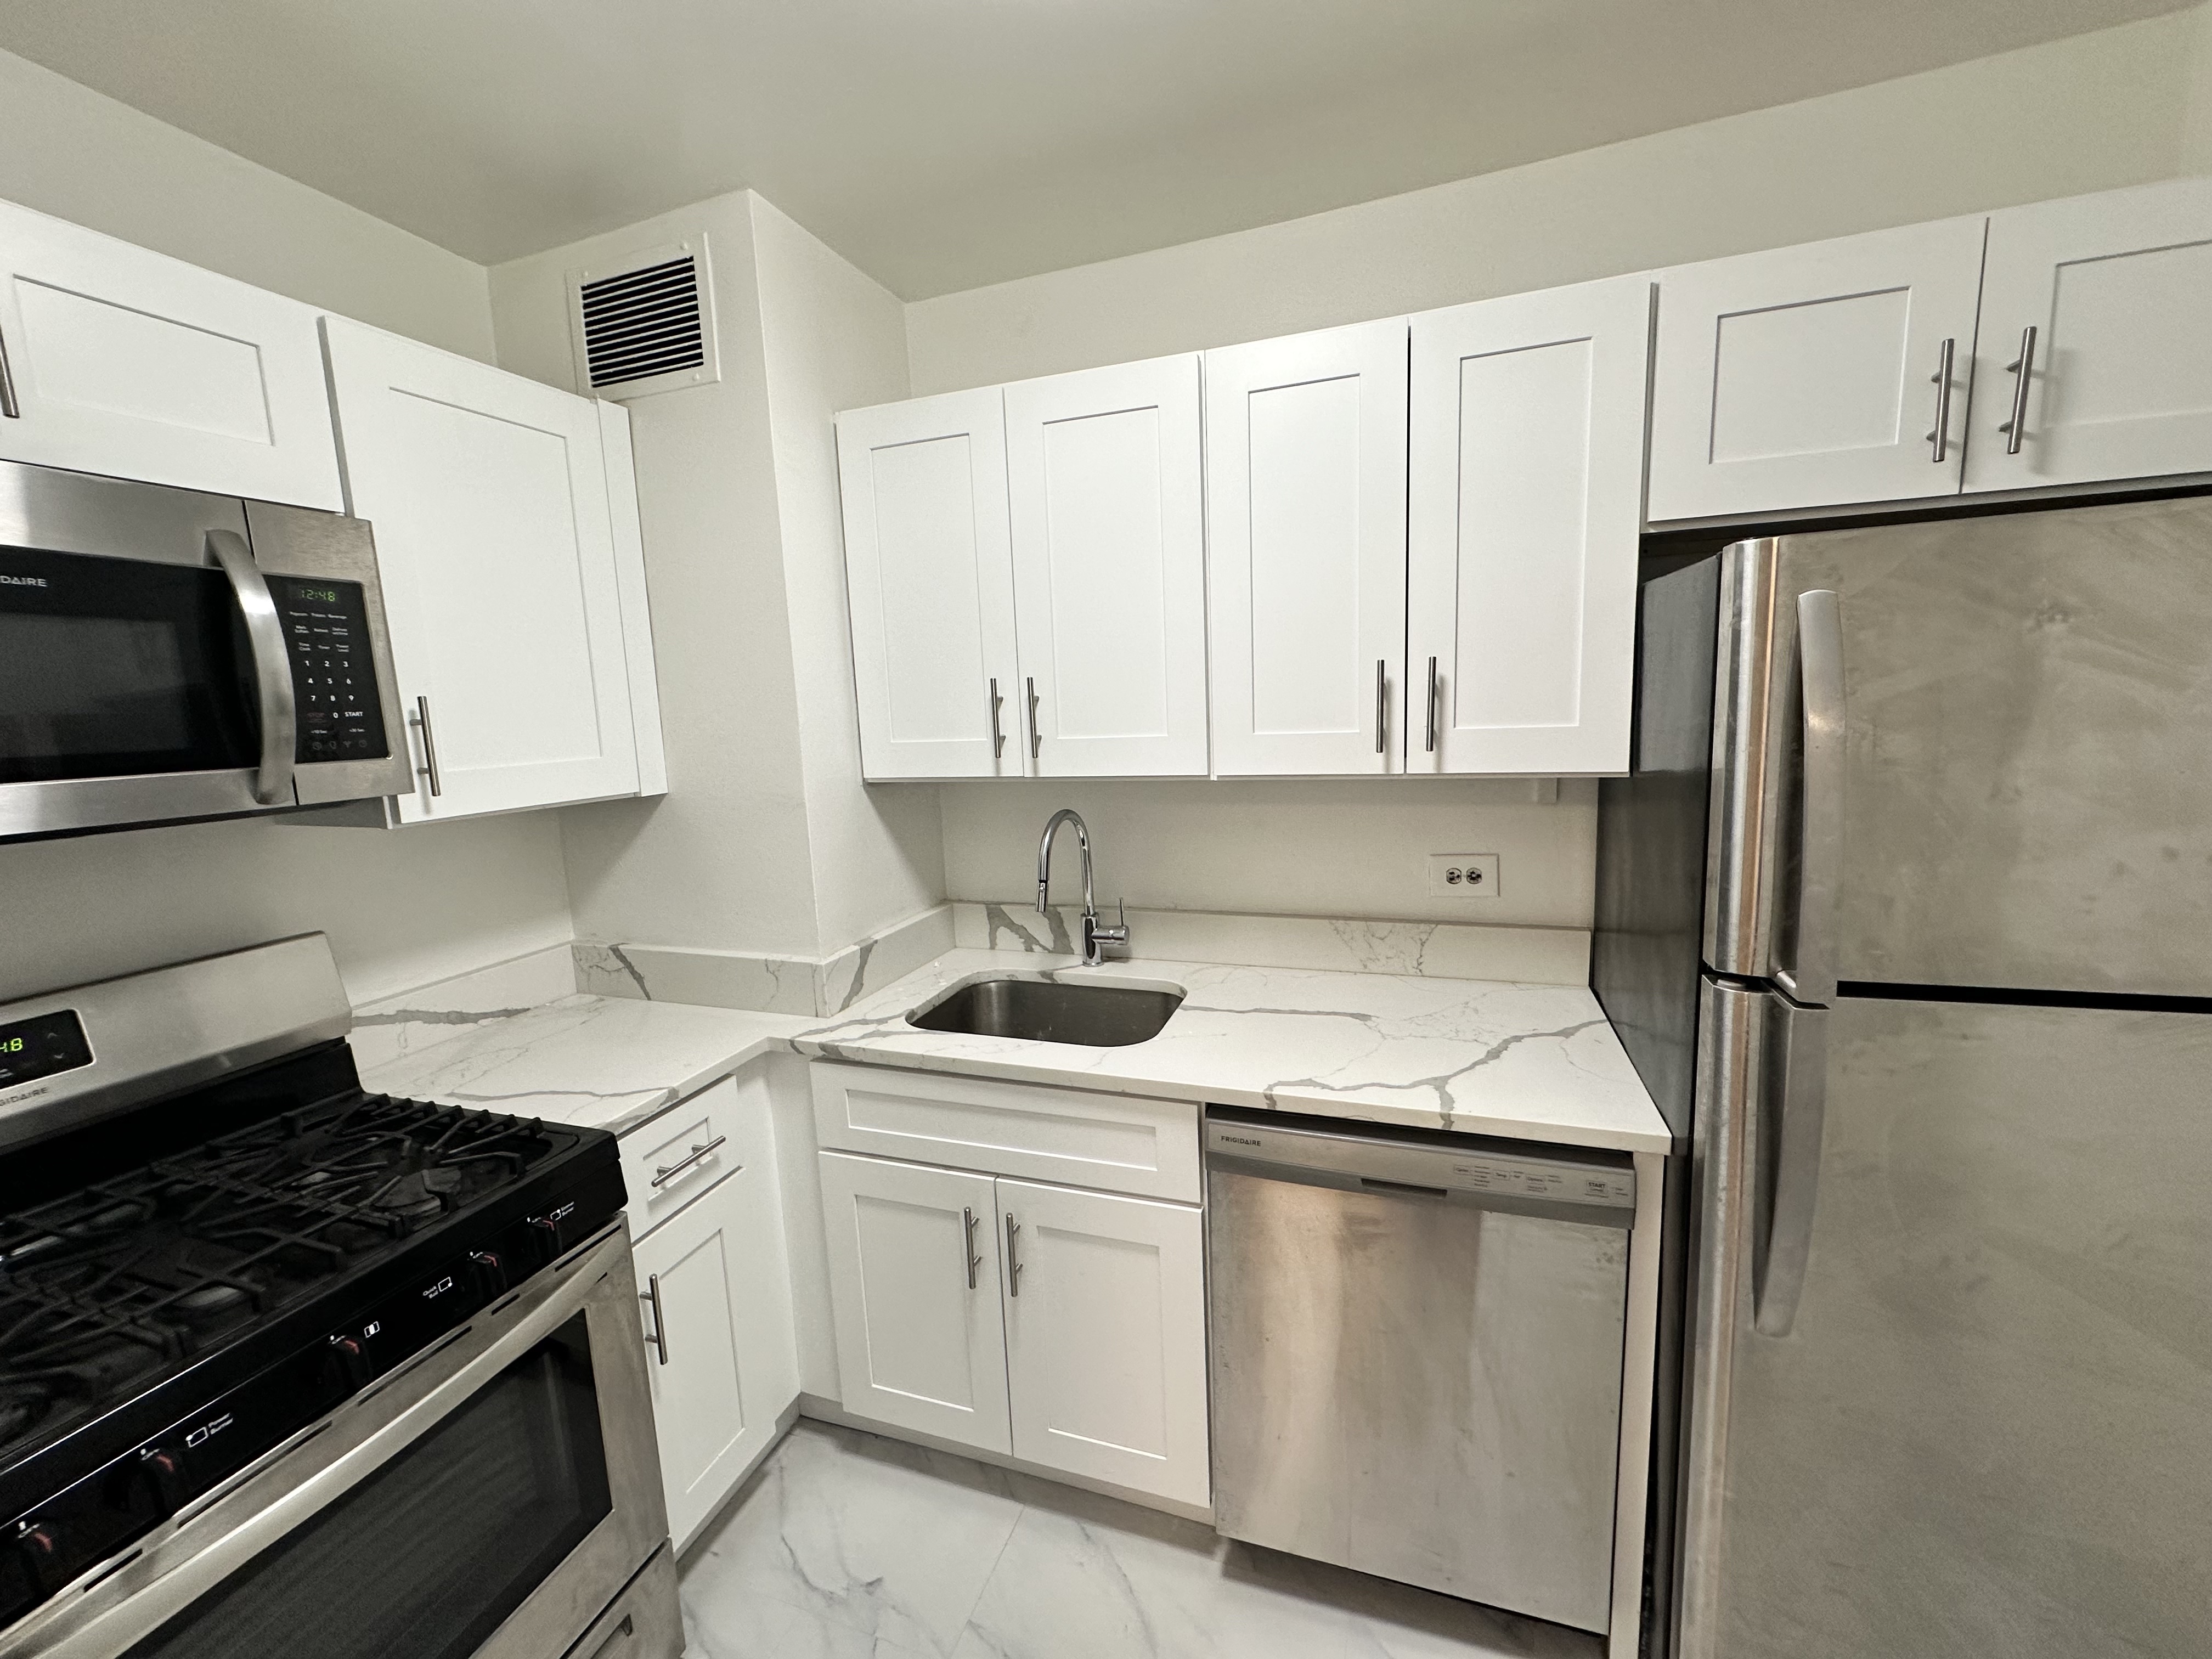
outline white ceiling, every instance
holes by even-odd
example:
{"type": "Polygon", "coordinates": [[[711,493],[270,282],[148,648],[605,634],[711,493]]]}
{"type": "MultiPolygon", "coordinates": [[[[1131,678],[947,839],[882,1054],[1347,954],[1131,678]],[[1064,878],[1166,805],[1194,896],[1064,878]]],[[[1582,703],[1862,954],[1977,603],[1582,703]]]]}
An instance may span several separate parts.
{"type": "Polygon", "coordinates": [[[2178,9],[2185,0],[5,0],[0,46],[479,261],[493,263],[750,185],[906,298],[915,298],[1225,232],[2178,9]]]}

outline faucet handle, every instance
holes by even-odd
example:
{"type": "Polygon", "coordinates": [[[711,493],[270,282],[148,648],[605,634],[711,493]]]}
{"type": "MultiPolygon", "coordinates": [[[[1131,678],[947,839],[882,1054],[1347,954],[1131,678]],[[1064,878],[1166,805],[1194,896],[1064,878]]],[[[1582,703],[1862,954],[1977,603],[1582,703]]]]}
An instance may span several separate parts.
{"type": "Polygon", "coordinates": [[[1122,899],[1117,899],[1118,924],[1111,927],[1093,925],[1092,937],[1100,943],[1126,945],[1129,942],[1129,930],[1126,915],[1126,902],[1122,899]]]}

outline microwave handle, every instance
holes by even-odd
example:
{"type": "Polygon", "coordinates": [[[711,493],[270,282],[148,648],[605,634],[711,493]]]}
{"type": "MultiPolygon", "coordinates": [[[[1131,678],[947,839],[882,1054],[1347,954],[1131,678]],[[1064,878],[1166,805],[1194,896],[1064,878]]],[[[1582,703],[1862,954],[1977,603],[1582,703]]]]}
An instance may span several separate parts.
{"type": "Polygon", "coordinates": [[[252,795],[261,805],[291,804],[296,735],[296,708],[289,651],[273,597],[243,538],[234,532],[218,529],[207,532],[206,550],[228,579],[246,630],[253,664],[263,747],[252,795]]]}

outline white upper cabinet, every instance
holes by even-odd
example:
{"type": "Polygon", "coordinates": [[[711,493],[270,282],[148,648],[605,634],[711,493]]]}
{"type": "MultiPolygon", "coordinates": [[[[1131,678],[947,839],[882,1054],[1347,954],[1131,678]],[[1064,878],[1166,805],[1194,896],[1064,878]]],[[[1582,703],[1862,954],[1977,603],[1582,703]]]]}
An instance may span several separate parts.
{"type": "Polygon", "coordinates": [[[2212,471],[2212,180],[2195,179],[2001,211],[1990,217],[1966,488],[1989,491],[2212,471]]]}
{"type": "Polygon", "coordinates": [[[1208,602],[1213,769],[1222,775],[1389,773],[1404,767],[1407,325],[1402,319],[1212,350],[1205,358],[1208,602]]]}
{"type": "Polygon", "coordinates": [[[1653,521],[1716,517],[1952,494],[1959,489],[1986,220],[1977,216],[1672,269],[1661,276],[1648,514],[1653,521]]]}
{"type": "Polygon", "coordinates": [[[1627,763],[1651,294],[1650,280],[1639,275],[1416,315],[1412,320],[1407,763],[1410,772],[1557,774],[1623,772],[1627,763]]]}
{"type": "Polygon", "coordinates": [[[0,459],[337,511],[342,498],[315,311],[302,304],[7,203],[0,208],[0,459]]]}
{"type": "MultiPolygon", "coordinates": [[[[632,664],[622,563],[641,558],[634,536],[617,539],[611,516],[601,412],[595,403],[428,346],[336,319],[325,321],[349,510],[373,522],[398,682],[419,773],[417,792],[398,801],[402,822],[426,821],[637,793],[641,784],[631,681],[632,664]]],[[[632,609],[642,599],[642,580],[635,580],[632,609]]]]}
{"type": "Polygon", "coordinates": [[[842,1405],[858,1415],[969,1446],[1007,1453],[1011,1439],[994,1185],[989,1176],[823,1151],[818,1153],[830,1282],[842,1405]]]}
{"type": "Polygon", "coordinates": [[[848,412],[836,421],[851,625],[864,775],[871,780],[1022,775],[1028,753],[1016,710],[1018,690],[1002,393],[993,387],[848,412]]]}
{"type": "Polygon", "coordinates": [[[1209,1492],[1203,1230],[1200,1210],[1182,1206],[1001,1179],[995,1183],[1006,1257],[1006,1334],[1015,1455],[1028,1462],[1194,1504],[1205,1504],[1209,1492]]]}
{"type": "Polygon", "coordinates": [[[1192,354],[1018,382],[1005,389],[1018,642],[1024,679],[1019,740],[1030,745],[1036,775],[1194,775],[1207,772],[1206,618],[1200,361],[1192,354]]]}

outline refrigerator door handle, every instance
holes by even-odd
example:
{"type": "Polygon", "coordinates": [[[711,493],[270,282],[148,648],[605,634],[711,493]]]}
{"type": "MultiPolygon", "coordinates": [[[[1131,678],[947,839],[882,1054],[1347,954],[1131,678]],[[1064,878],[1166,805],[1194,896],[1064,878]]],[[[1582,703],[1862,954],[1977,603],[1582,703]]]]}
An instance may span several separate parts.
{"type": "Polygon", "coordinates": [[[1802,733],[1798,891],[1794,963],[1772,975],[1796,1002],[1825,1006],[1836,994],[1835,931],[1841,876],[1845,769],[1843,642],[1839,599],[1836,592],[1823,589],[1803,592],[1797,596],[1798,641],[1802,733]]]}
{"type": "Polygon", "coordinates": [[[1778,1141],[1772,1164],[1773,1191],[1765,1249],[1757,1255],[1754,1279],[1754,1324],[1761,1335],[1786,1337],[1793,1328],[1808,1262],[1823,1145],[1829,1010],[1784,1005],[1782,1010],[1781,1096],[1777,1114],[1778,1141]]]}

